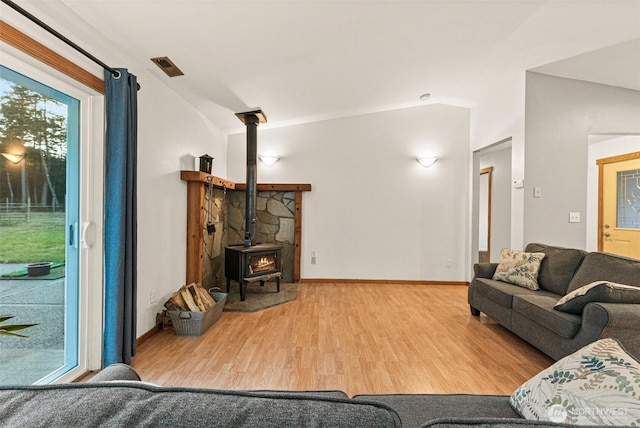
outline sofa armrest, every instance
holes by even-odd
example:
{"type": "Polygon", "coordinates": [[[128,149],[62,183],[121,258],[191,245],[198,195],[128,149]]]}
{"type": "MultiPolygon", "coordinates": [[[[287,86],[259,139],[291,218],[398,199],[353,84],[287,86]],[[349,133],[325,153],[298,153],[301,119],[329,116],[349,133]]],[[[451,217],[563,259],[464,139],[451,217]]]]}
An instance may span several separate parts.
{"type": "Polygon", "coordinates": [[[474,277],[479,278],[486,278],[491,279],[497,269],[498,263],[475,263],[473,267],[474,271],[474,277]]]}
{"type": "Polygon", "coordinates": [[[640,304],[614,303],[591,302],[586,305],[583,312],[582,331],[578,334],[585,333],[583,339],[588,339],[588,343],[601,338],[615,338],[633,355],[637,358],[640,358],[640,304]]]}
{"type": "Polygon", "coordinates": [[[115,363],[105,368],[91,378],[88,382],[124,381],[141,381],[141,379],[137,372],[133,368],[126,364],[120,363],[115,363]]]}
{"type": "Polygon", "coordinates": [[[606,312],[608,316],[608,322],[605,328],[610,329],[632,329],[637,330],[640,336],[640,304],[618,303],[611,303],[593,302],[586,305],[588,306],[592,305],[606,312]]]}

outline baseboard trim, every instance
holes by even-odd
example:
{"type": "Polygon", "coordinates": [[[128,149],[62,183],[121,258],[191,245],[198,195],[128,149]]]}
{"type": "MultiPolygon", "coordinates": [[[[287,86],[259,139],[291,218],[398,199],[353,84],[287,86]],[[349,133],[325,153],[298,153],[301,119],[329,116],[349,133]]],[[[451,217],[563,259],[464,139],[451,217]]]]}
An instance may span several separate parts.
{"type": "Polygon", "coordinates": [[[298,282],[303,283],[345,283],[349,284],[353,283],[374,284],[388,285],[399,284],[429,285],[442,285],[465,286],[469,286],[469,282],[465,281],[443,281],[421,280],[384,280],[362,279],[345,279],[323,278],[303,278],[298,282]]]}
{"type": "Polygon", "coordinates": [[[160,331],[162,330],[162,324],[157,324],[157,325],[136,339],[136,346],[140,346],[141,345],[148,340],[154,335],[160,331]]]}

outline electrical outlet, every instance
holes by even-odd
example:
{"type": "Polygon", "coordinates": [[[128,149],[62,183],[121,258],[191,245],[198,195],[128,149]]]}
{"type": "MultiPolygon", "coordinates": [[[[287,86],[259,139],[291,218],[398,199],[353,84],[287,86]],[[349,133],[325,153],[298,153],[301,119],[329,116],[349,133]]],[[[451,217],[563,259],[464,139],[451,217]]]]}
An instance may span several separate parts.
{"type": "Polygon", "coordinates": [[[316,250],[312,250],[311,253],[311,264],[315,265],[317,262],[317,252],[316,250]]]}
{"type": "Polygon", "coordinates": [[[580,223],[580,212],[570,212],[569,215],[569,222],[572,223],[580,223]]]}
{"type": "Polygon", "coordinates": [[[158,300],[157,291],[156,289],[152,289],[150,292],[150,303],[153,304],[157,302],[158,300]]]}
{"type": "Polygon", "coordinates": [[[533,197],[536,198],[541,198],[541,192],[542,194],[541,187],[539,186],[534,186],[533,191],[533,197]]]}
{"type": "Polygon", "coordinates": [[[446,267],[452,267],[453,263],[452,259],[446,259],[446,267]]]}

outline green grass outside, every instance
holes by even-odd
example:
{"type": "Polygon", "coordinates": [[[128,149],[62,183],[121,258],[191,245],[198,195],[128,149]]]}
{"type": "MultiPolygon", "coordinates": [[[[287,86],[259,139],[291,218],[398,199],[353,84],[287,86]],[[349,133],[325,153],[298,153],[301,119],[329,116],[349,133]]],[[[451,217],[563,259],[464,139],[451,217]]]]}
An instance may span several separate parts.
{"type": "Polygon", "coordinates": [[[56,262],[65,262],[65,213],[31,213],[29,221],[8,225],[0,225],[0,263],[31,263],[47,261],[56,262]]]}

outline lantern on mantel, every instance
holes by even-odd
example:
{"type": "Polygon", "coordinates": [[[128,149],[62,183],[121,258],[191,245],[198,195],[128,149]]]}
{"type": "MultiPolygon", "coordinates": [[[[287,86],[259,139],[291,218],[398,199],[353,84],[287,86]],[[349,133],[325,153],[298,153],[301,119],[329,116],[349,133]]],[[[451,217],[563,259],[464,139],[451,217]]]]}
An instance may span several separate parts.
{"type": "Polygon", "coordinates": [[[214,158],[208,155],[209,154],[205,154],[199,157],[199,170],[207,174],[211,174],[212,168],[212,166],[214,158]]]}

